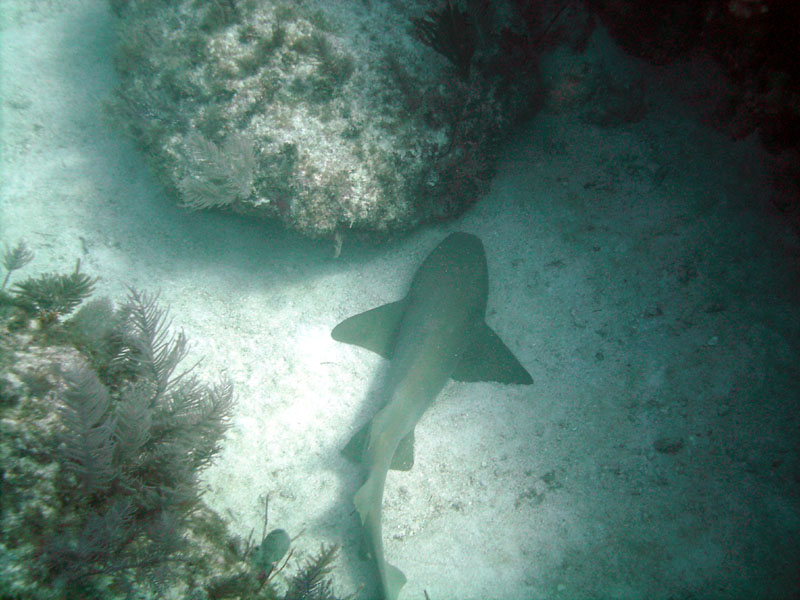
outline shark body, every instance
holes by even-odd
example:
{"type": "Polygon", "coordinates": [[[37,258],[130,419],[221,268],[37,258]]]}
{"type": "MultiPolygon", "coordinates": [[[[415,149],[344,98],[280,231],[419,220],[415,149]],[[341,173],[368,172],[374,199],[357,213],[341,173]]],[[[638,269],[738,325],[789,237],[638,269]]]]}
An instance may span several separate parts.
{"type": "Polygon", "coordinates": [[[413,463],[414,426],[451,378],[460,381],[496,381],[504,383],[531,384],[532,378],[485,321],[488,292],[488,273],[483,245],[477,237],[462,232],[450,235],[427,257],[414,275],[409,292],[403,299],[351,317],[335,327],[331,335],[338,341],[362,346],[392,360],[382,392],[385,399],[383,407],[351,440],[343,452],[351,458],[361,461],[367,470],[367,479],[355,495],[354,502],[362,523],[368,548],[377,568],[382,593],[385,600],[396,600],[406,580],[402,572],[385,560],[382,538],[381,513],[384,487],[388,469],[410,469],[413,463]]]}

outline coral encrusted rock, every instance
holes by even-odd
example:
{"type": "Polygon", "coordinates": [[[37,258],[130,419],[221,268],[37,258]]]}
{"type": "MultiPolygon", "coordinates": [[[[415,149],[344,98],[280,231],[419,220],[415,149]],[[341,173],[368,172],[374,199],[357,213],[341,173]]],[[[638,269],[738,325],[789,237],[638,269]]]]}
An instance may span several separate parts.
{"type": "Polygon", "coordinates": [[[520,55],[518,48],[533,47],[530,22],[516,34],[502,20],[515,13],[510,4],[503,12],[487,3],[446,3],[438,10],[423,2],[368,2],[333,3],[309,0],[286,2],[240,0],[151,2],[147,0],[111,0],[119,21],[115,62],[121,82],[108,110],[135,140],[170,193],[189,209],[225,208],[243,214],[272,219],[312,237],[340,239],[351,231],[382,235],[410,229],[419,223],[458,215],[486,191],[495,160],[495,146],[523,111],[527,111],[539,87],[534,59],[520,55]]]}

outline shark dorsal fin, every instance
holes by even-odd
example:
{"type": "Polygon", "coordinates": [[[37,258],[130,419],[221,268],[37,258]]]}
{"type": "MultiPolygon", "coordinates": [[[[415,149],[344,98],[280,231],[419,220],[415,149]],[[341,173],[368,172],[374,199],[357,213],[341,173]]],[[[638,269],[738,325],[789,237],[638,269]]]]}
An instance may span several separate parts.
{"type": "Polygon", "coordinates": [[[508,384],[529,384],[534,383],[530,375],[500,338],[486,323],[482,322],[477,328],[473,342],[463,353],[461,360],[452,375],[453,380],[464,382],[496,382],[508,384]]]}
{"type": "Polygon", "coordinates": [[[387,359],[391,359],[398,330],[408,301],[404,299],[399,301],[383,305],[351,317],[338,324],[333,330],[331,334],[336,341],[357,345],[377,353],[387,359]]]}

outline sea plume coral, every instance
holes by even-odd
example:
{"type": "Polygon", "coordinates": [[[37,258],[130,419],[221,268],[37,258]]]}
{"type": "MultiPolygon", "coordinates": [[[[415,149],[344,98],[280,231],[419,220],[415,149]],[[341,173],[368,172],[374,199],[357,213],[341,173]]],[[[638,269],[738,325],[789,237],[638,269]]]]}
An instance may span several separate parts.
{"type": "Polygon", "coordinates": [[[184,545],[189,518],[199,502],[198,475],[217,453],[232,408],[233,388],[229,381],[214,385],[205,384],[189,369],[179,368],[188,348],[184,333],[171,333],[168,313],[158,305],[156,296],[132,290],[117,322],[121,349],[109,373],[114,383],[105,383],[85,364],[70,365],[63,373],[63,388],[56,394],[59,418],[55,459],[62,465],[57,492],[62,504],[54,520],[40,523],[43,579],[51,586],[66,589],[92,587],[95,576],[106,575],[123,588],[142,573],[166,581],[171,560],[184,545]]]}
{"type": "Polygon", "coordinates": [[[97,280],[85,274],[80,271],[80,261],[77,261],[75,269],[72,273],[66,275],[58,273],[48,273],[41,275],[37,278],[30,277],[12,287],[12,293],[15,303],[19,306],[35,314],[42,320],[53,320],[59,316],[69,314],[85,299],[90,296],[97,280]]]}

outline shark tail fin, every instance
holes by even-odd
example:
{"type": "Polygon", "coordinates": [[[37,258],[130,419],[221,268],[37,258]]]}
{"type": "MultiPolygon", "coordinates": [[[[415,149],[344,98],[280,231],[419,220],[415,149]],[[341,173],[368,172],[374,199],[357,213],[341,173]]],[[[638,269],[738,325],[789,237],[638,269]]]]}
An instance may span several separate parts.
{"type": "Polygon", "coordinates": [[[386,596],[387,600],[395,600],[398,598],[400,591],[406,582],[406,578],[402,571],[388,563],[385,563],[386,575],[386,596]]]}

